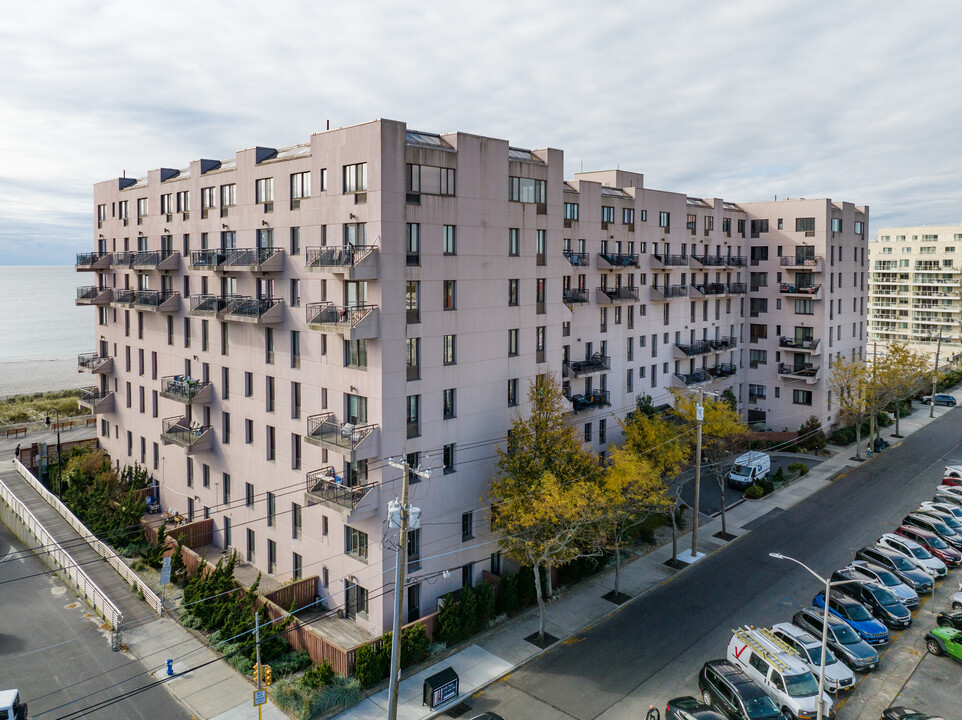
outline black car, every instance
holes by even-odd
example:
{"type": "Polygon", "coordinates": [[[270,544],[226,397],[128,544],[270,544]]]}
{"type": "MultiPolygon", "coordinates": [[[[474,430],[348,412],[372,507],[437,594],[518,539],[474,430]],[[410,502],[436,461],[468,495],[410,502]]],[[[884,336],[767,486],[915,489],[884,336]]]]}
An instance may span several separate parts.
{"type": "Polygon", "coordinates": [[[505,720],[502,716],[492,712],[485,712],[481,714],[473,717],[471,720],[505,720]]]}
{"type": "MultiPolygon", "coordinates": [[[[935,394],[935,405],[942,405],[951,407],[955,407],[957,403],[956,399],[952,395],[946,394],[935,394]]],[[[922,403],[928,405],[932,404],[932,396],[924,396],[920,399],[922,403]]]]}
{"type": "Polygon", "coordinates": [[[770,697],[743,672],[727,659],[707,661],[698,675],[698,685],[705,703],[720,711],[731,720],[784,720],[783,716],[770,697]]]}
{"type": "Polygon", "coordinates": [[[683,696],[669,700],[666,705],[665,720],[725,720],[725,716],[715,711],[711,706],[701,702],[692,696],[683,696]]]}
{"type": "MultiPolygon", "coordinates": [[[[877,668],[879,661],[879,656],[876,650],[862,639],[854,629],[841,619],[830,614],[827,638],[828,644],[833,653],[855,672],[867,672],[877,668]]],[[[823,629],[823,610],[813,607],[806,607],[796,613],[792,619],[793,624],[816,637],[821,637],[823,629]]]]}
{"type": "Polygon", "coordinates": [[[876,546],[868,546],[857,551],[855,558],[879,565],[896,575],[900,580],[918,593],[933,593],[934,585],[933,580],[925,573],[917,568],[912,562],[903,556],[890,550],[876,546]]]}
{"type": "Polygon", "coordinates": [[[955,629],[962,630],[962,611],[946,611],[938,614],[937,619],[937,625],[945,627],[950,627],[955,629]]]}
{"type": "Polygon", "coordinates": [[[944,720],[939,716],[933,716],[902,706],[890,707],[882,712],[881,720],[944,720]]]}
{"type": "Polygon", "coordinates": [[[854,571],[843,569],[833,573],[832,580],[844,580],[849,581],[836,587],[836,592],[843,594],[864,605],[873,616],[889,628],[904,628],[910,626],[912,621],[911,613],[907,607],[899,601],[895,594],[886,588],[862,580],[854,571]]]}

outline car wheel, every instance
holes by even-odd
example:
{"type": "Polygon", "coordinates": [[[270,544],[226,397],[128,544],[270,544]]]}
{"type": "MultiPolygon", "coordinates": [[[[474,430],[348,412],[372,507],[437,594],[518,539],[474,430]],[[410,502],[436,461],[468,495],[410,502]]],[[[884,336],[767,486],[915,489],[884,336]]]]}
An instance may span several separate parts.
{"type": "Polygon", "coordinates": [[[926,643],[928,651],[932,654],[938,656],[942,655],[942,649],[940,645],[936,640],[932,639],[928,639],[926,643]]]}
{"type": "Polygon", "coordinates": [[[787,708],[782,708],[781,712],[783,716],[787,720],[799,720],[791,711],[791,710],[787,708]]]}
{"type": "Polygon", "coordinates": [[[944,618],[939,618],[937,622],[939,626],[944,627],[949,627],[953,624],[948,619],[944,618]]]}
{"type": "Polygon", "coordinates": [[[711,694],[707,691],[703,691],[702,696],[703,700],[706,705],[713,706],[711,694]]]}
{"type": "Polygon", "coordinates": [[[962,610],[962,602],[953,602],[952,606],[953,610],[962,610]]]}

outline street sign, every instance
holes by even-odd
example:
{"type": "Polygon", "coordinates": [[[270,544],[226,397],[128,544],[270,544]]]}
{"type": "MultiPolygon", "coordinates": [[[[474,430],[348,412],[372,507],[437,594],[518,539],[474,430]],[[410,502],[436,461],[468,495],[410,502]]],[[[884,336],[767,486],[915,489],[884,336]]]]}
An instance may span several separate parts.
{"type": "Polygon", "coordinates": [[[267,690],[255,690],[253,693],[253,706],[260,706],[266,703],[267,690]]]}
{"type": "Polygon", "coordinates": [[[168,556],[163,559],[163,561],[160,579],[160,585],[165,586],[170,583],[171,573],[171,558],[168,556]]]}

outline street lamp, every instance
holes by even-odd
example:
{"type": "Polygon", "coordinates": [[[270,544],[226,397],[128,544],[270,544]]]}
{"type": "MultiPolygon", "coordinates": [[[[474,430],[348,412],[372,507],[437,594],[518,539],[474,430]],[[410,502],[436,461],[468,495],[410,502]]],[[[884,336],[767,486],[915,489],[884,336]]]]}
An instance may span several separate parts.
{"type": "Polygon", "coordinates": [[[794,558],[773,552],[768,554],[772,558],[791,561],[805,569],[825,586],[823,626],[820,655],[820,671],[818,681],[818,695],[816,720],[823,720],[823,701],[825,666],[826,657],[829,615],[829,595],[832,587],[859,581],[855,580],[845,580],[832,582],[828,579],[823,578],[802,562],[794,558]]]}
{"type": "MultiPolygon", "coordinates": [[[[61,492],[62,488],[61,483],[61,443],[60,432],[61,428],[60,421],[59,410],[55,409],[53,411],[57,419],[56,429],[57,433],[57,495],[58,499],[61,499],[61,492]]],[[[51,419],[49,413],[45,419],[45,425],[48,430],[51,426],[51,419]]]]}

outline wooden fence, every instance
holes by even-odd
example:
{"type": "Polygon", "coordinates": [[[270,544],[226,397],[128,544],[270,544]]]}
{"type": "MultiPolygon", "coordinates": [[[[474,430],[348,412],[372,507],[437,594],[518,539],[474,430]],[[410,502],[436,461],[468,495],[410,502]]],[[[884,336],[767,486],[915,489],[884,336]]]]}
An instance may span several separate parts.
{"type": "MultiPolygon", "coordinates": [[[[176,526],[169,524],[166,529],[167,536],[174,541],[182,540],[185,547],[193,549],[213,544],[213,518],[208,518],[195,521],[186,525],[176,526]]],[[[157,542],[159,526],[155,527],[141,521],[148,541],[152,544],[157,542]]]]}
{"type": "Polygon", "coordinates": [[[797,431],[770,431],[768,432],[751,432],[749,438],[749,442],[770,443],[787,443],[795,440],[799,434],[797,431]]]}
{"type": "Polygon", "coordinates": [[[291,583],[265,595],[265,597],[278,606],[289,609],[292,607],[296,609],[303,608],[313,603],[317,595],[318,577],[314,576],[291,583]]]}

